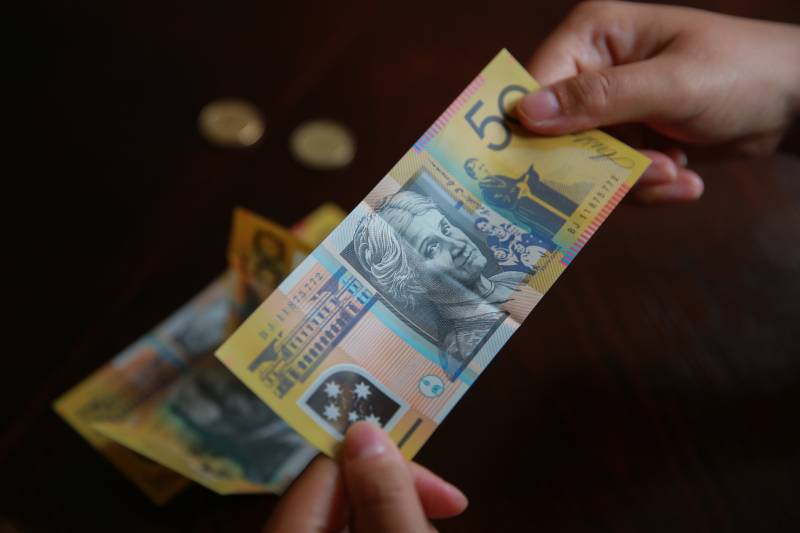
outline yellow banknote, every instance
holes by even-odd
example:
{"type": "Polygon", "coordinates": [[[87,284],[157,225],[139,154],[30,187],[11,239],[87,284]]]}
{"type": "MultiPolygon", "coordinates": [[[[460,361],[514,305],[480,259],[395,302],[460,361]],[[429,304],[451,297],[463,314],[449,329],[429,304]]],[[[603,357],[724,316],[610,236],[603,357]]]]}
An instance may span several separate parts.
{"type": "Polygon", "coordinates": [[[270,407],[323,452],[333,456],[349,424],[365,419],[383,427],[409,459],[415,454],[502,347],[650,163],[644,156],[600,131],[548,138],[534,137],[520,127],[511,111],[520,97],[538,86],[505,49],[478,75],[368,195],[217,351],[217,357],[270,407]]]}
{"type": "Polygon", "coordinates": [[[209,353],[194,364],[189,371],[138,406],[124,418],[92,424],[94,429],[105,436],[221,494],[260,493],[264,492],[281,493],[318,452],[256,397],[209,353]]]}
{"type": "MultiPolygon", "coordinates": [[[[280,491],[307,462],[313,451],[293,432],[210,355],[225,337],[224,327],[236,295],[230,289],[237,286],[236,272],[229,271],[150,332],[55,402],[54,409],[91,444],[106,456],[156,503],[163,503],[190,483],[179,471],[221,493],[280,491]],[[232,424],[237,431],[227,431],[232,424]]],[[[269,291],[325,236],[323,228],[334,227],[342,218],[334,205],[326,204],[310,214],[288,233],[279,226],[254,214],[240,211],[234,223],[230,249],[242,251],[240,264],[254,265],[246,272],[251,290],[269,291]],[[259,230],[267,231],[274,245],[265,245],[266,238],[258,236],[259,230]],[[259,269],[268,271],[272,277],[261,273],[259,269]],[[297,243],[305,239],[309,245],[297,243]]]]}
{"type": "Polygon", "coordinates": [[[335,204],[325,203],[307,215],[288,230],[244,208],[235,209],[228,250],[229,267],[233,273],[231,287],[231,302],[228,327],[229,334],[265,300],[287,273],[294,269],[347,215],[335,204]]]}
{"type": "Polygon", "coordinates": [[[97,431],[95,423],[124,419],[150,397],[162,390],[165,383],[173,382],[190,369],[198,355],[210,353],[222,340],[228,294],[226,277],[221,277],[152,331],[138,340],[85,380],[56,400],[53,408],[90,443],[103,454],[156,503],[164,503],[189,484],[189,480],[177,473],[113,441],[97,431]]]}
{"type": "Polygon", "coordinates": [[[237,208],[234,213],[228,252],[229,267],[233,273],[231,306],[229,321],[229,327],[231,331],[261,303],[265,300],[281,280],[308,255],[313,247],[305,244],[288,230],[246,209],[237,208]]]}
{"type": "Polygon", "coordinates": [[[183,476],[159,464],[104,436],[93,427],[93,423],[103,420],[113,420],[128,412],[136,403],[141,393],[138,389],[132,390],[123,371],[107,366],[96,372],[59,399],[54,406],[56,411],[88,442],[106,457],[150,498],[154,503],[163,504],[178,493],[191,482],[183,476]]]}

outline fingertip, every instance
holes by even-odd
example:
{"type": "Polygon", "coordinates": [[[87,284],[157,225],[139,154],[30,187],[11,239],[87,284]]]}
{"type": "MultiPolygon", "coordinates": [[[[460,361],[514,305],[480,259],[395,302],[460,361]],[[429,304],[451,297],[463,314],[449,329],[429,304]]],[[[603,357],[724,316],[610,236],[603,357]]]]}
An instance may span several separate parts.
{"type": "Polygon", "coordinates": [[[668,203],[683,203],[695,201],[701,197],[704,191],[704,182],[698,174],[688,169],[680,169],[677,178],[674,182],[663,184],[643,184],[644,186],[636,188],[634,198],[641,203],[650,205],[668,203]]]}
{"type": "Polygon", "coordinates": [[[446,497],[443,497],[441,501],[442,507],[438,516],[431,516],[431,518],[447,518],[459,515],[465,511],[469,505],[469,501],[467,497],[460,489],[449,483],[446,481],[443,487],[447,495],[446,497]]]}
{"type": "Polygon", "coordinates": [[[443,518],[449,518],[461,514],[467,507],[469,502],[465,494],[459,489],[424,467],[413,462],[410,466],[416,489],[427,516],[434,519],[443,518]]]}
{"type": "Polygon", "coordinates": [[[685,181],[686,195],[686,200],[691,201],[696,200],[700,198],[704,192],[705,188],[704,182],[698,174],[688,169],[682,169],[679,173],[679,180],[685,181]]]}
{"type": "Polygon", "coordinates": [[[467,498],[459,489],[448,484],[447,492],[440,497],[435,503],[432,502],[428,504],[423,503],[423,507],[428,517],[432,519],[440,519],[451,518],[460,515],[467,509],[469,502],[467,498]]]}
{"type": "Polygon", "coordinates": [[[663,153],[652,150],[641,150],[641,152],[651,160],[651,163],[641,177],[639,181],[640,185],[653,185],[674,182],[678,176],[678,167],[673,159],[663,153]]]}
{"type": "Polygon", "coordinates": [[[345,460],[357,460],[385,454],[391,452],[396,451],[396,447],[386,433],[377,426],[367,421],[359,421],[354,424],[348,429],[346,433],[342,452],[345,460]]]}

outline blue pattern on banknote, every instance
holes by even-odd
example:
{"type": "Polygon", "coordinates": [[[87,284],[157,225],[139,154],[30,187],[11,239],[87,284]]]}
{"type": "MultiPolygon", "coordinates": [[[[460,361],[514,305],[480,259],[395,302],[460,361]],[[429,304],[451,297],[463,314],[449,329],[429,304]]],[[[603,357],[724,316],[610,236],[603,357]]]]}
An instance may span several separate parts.
{"type": "MultiPolygon", "coordinates": [[[[440,363],[437,346],[432,342],[424,337],[402,320],[379,299],[371,308],[371,312],[391,331],[425,358],[437,365],[440,363]]],[[[313,257],[330,272],[334,272],[343,266],[323,247],[319,247],[313,253],[313,257]]]]}
{"type": "Polygon", "coordinates": [[[577,208],[576,202],[547,184],[540,177],[533,164],[518,176],[507,176],[496,173],[477,158],[468,158],[463,161],[452,160],[447,153],[447,148],[434,141],[426,148],[446,169],[454,177],[477,198],[515,224],[524,228],[549,240],[554,236],[577,208]]]}
{"type": "Polygon", "coordinates": [[[285,396],[298,382],[304,383],[353,327],[370,309],[376,300],[374,293],[343,267],[330,276],[306,301],[312,308],[305,313],[303,320],[287,333],[281,331],[251,363],[248,368],[252,372],[257,372],[262,382],[279,397],[285,396]]]}

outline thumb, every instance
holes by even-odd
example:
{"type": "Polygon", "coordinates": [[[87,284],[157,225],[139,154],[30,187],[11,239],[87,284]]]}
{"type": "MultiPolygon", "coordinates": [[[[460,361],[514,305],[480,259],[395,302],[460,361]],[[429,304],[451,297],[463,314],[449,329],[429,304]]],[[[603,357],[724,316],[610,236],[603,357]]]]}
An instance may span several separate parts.
{"type": "Polygon", "coordinates": [[[341,462],[348,495],[352,508],[355,530],[361,532],[409,532],[428,531],[430,527],[416,491],[413,478],[405,460],[395,445],[381,429],[368,422],[355,423],[348,431],[344,443],[341,462]]]}
{"type": "Polygon", "coordinates": [[[680,68],[664,57],[581,73],[572,77],[561,80],[523,97],[517,105],[517,113],[523,125],[536,133],[549,134],[562,134],[621,123],[659,121],[668,123],[691,117],[691,99],[687,98],[685,92],[676,88],[686,85],[680,77],[680,68]]]}

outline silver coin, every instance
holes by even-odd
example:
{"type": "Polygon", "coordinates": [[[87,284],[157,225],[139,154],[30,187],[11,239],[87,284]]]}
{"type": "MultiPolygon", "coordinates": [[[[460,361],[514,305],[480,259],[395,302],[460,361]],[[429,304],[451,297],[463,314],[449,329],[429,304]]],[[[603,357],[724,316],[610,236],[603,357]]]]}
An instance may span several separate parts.
{"type": "Polygon", "coordinates": [[[260,111],[250,102],[240,99],[219,99],[206,104],[201,110],[198,117],[198,127],[201,133],[210,143],[225,147],[250,147],[260,140],[264,132],[264,120],[260,111]]]}
{"type": "Polygon", "coordinates": [[[289,142],[290,151],[295,159],[306,167],[317,170],[331,170],[345,167],[353,160],[356,150],[355,138],[349,129],[337,122],[323,119],[305,122],[296,128],[291,135],[289,142]]]}

